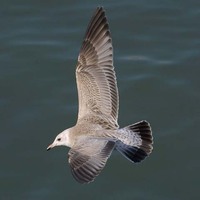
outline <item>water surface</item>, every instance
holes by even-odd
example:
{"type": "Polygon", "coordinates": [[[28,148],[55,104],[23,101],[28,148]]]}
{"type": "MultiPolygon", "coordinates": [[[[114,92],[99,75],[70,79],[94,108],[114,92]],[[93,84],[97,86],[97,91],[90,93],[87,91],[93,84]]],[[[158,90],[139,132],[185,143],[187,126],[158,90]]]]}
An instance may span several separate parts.
{"type": "Polygon", "coordinates": [[[198,151],[199,142],[200,98],[199,68],[200,62],[200,40],[199,33],[200,9],[198,1],[177,1],[167,0],[161,1],[155,0],[149,1],[145,0],[103,1],[58,1],[27,1],[3,1],[0,10],[0,22],[1,26],[0,37],[1,44],[0,49],[0,131],[1,135],[0,148],[1,165],[0,172],[0,199],[6,200],[19,199],[103,199],[112,200],[123,199],[156,200],[199,199],[199,169],[200,165],[198,151]],[[71,126],[76,122],[77,110],[77,95],[75,77],[75,67],[79,50],[86,27],[95,8],[102,4],[106,10],[113,38],[115,67],[117,74],[120,97],[120,104],[119,123],[121,127],[145,119],[151,123],[155,142],[153,154],[140,165],[133,165],[123,158],[115,151],[105,168],[95,182],[88,185],[81,185],[75,182],[71,174],[67,161],[67,149],[63,147],[55,149],[47,153],[46,148],[56,135],[64,129],[71,126]]]}

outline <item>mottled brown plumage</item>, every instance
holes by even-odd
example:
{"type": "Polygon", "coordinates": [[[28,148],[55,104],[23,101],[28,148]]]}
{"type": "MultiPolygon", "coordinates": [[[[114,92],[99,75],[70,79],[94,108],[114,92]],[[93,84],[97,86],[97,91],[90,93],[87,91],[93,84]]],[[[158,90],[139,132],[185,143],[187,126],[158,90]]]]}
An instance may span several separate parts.
{"type": "Polygon", "coordinates": [[[99,6],[96,10],[90,22],[85,35],[83,43],[81,47],[76,70],[76,77],[78,92],[79,106],[78,119],[76,125],[73,127],[65,130],[57,136],[53,143],[48,148],[48,150],[56,146],[64,145],[71,148],[68,155],[73,176],[79,183],[88,183],[94,180],[99,174],[104,167],[113,150],[115,148],[131,162],[139,162],[151,153],[153,140],[152,137],[150,124],[146,121],[142,121],[126,127],[119,129],[118,122],[118,115],[119,99],[116,78],[113,63],[113,52],[112,41],[108,23],[103,8],[99,6]]]}

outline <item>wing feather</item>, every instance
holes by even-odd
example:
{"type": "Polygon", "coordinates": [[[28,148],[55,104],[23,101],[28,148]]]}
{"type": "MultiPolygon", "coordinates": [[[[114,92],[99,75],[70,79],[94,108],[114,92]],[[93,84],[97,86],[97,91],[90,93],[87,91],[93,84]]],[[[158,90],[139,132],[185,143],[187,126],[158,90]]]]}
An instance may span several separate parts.
{"type": "Polygon", "coordinates": [[[115,143],[110,141],[105,141],[91,140],[86,143],[80,144],[76,147],[74,147],[70,150],[68,155],[69,157],[69,163],[71,168],[72,174],[77,181],[81,183],[88,183],[93,181],[99,174],[104,167],[108,158],[109,158],[115,145],[115,143]]]}
{"type": "Polygon", "coordinates": [[[116,77],[113,65],[113,52],[112,41],[107,20],[103,8],[97,8],[87,29],[83,43],[79,54],[77,67],[76,72],[77,86],[78,90],[79,102],[79,108],[78,121],[88,115],[104,115],[110,118],[110,122],[114,128],[118,128],[118,122],[117,124],[118,114],[118,104],[119,106],[118,91],[116,77]]]}

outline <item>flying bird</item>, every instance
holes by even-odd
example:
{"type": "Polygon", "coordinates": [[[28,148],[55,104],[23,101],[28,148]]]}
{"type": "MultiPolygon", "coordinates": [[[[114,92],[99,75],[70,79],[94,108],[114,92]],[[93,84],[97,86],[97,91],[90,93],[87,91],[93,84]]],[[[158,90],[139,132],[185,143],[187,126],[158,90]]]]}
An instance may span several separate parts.
{"type": "Polygon", "coordinates": [[[119,98],[116,77],[113,64],[113,49],[111,35],[104,9],[98,6],[87,28],[85,36],[80,51],[76,68],[76,80],[78,92],[78,98],[79,104],[78,117],[76,125],[63,131],[57,135],[53,143],[46,148],[49,150],[56,146],[66,146],[70,148],[68,155],[69,164],[73,175],[76,180],[81,183],[90,183],[97,177],[104,167],[113,150],[115,149],[121,153],[125,158],[134,163],[137,163],[143,160],[152,152],[153,146],[153,139],[150,124],[144,120],[130,125],[123,128],[119,128],[118,121],[119,98]]]}

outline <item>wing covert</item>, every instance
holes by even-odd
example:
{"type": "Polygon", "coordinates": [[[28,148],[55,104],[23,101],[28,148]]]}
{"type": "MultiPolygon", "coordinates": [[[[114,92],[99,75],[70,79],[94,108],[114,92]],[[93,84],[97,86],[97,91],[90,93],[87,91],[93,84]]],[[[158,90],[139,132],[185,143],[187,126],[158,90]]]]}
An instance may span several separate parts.
{"type": "Polygon", "coordinates": [[[100,140],[102,141],[96,140],[92,140],[85,143],[84,143],[76,148],[76,147],[70,150],[68,155],[69,157],[69,163],[71,168],[72,174],[77,181],[81,183],[87,183],[92,182],[95,178],[101,172],[105,165],[107,160],[110,156],[115,145],[115,143],[110,141],[106,141],[100,140]]]}
{"type": "Polygon", "coordinates": [[[117,83],[116,81],[116,77],[113,65],[113,52],[112,41],[107,20],[103,8],[97,8],[87,29],[83,43],[80,52],[78,59],[78,62],[76,70],[76,78],[78,91],[79,103],[79,109],[78,120],[89,114],[98,115],[102,115],[109,116],[113,122],[113,127],[118,127],[117,118],[118,120],[118,104],[119,104],[117,83]]]}

